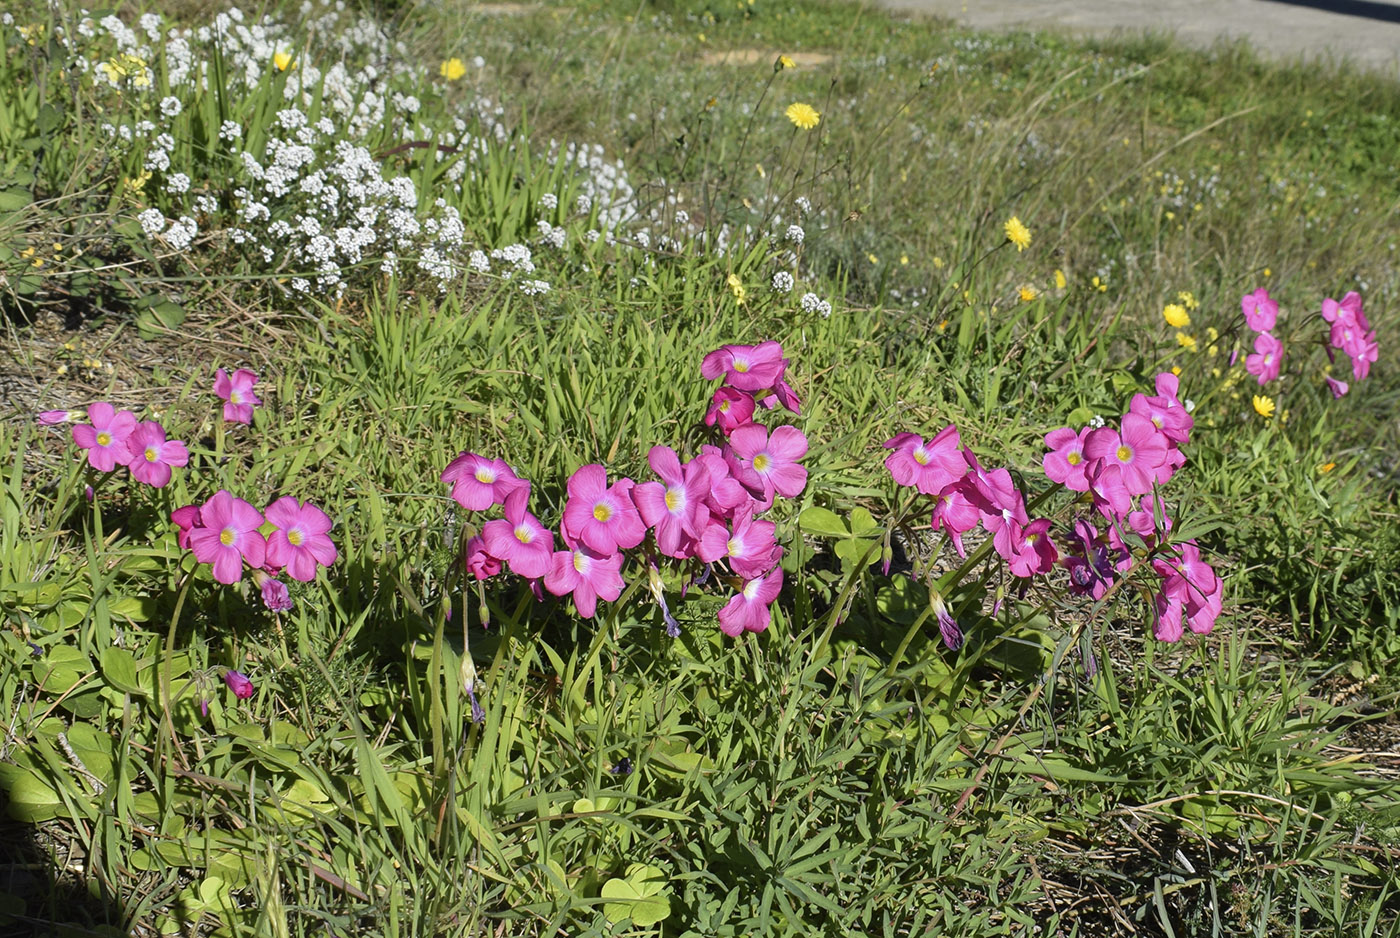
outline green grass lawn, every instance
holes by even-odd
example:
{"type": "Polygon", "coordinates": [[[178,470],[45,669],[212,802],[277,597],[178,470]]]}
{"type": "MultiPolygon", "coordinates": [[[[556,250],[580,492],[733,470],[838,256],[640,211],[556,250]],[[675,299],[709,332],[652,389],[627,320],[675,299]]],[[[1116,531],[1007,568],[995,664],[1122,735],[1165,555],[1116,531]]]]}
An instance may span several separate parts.
{"type": "Polygon", "coordinates": [[[15,934],[408,935],[1400,935],[1400,721],[1400,426],[1393,312],[1400,301],[1400,86],[1356,70],[1261,61],[1241,45],[1194,53],[1161,38],[1088,42],[1041,34],[980,35],[847,4],[671,1],[338,9],[317,0],[243,13],[201,4],[95,13],[12,4],[0,30],[0,430],[2,921],[15,934]],[[718,616],[746,580],[728,563],[671,560],[646,543],[627,552],[619,595],[592,615],[509,572],[478,582],[463,565],[467,550],[504,509],[469,510],[439,477],[462,451],[500,458],[530,484],[529,511],[556,529],[580,466],[647,483],[653,446],[691,458],[724,438],[703,422],[716,386],[700,373],[708,351],[777,340],[801,413],[757,412],[806,436],[805,484],[760,512],[783,549],[769,627],[728,637],[718,616]],[[1002,467],[1066,559],[1089,497],[1050,482],[1041,466],[1050,430],[1110,427],[1173,371],[1194,423],[1181,465],[1138,519],[1171,533],[1124,534],[1123,566],[1098,598],[1074,594],[1065,566],[1016,577],[987,533],[968,532],[965,561],[930,523],[933,499],[893,481],[884,441],[952,426],[987,471],[1002,467]],[[303,580],[282,576],[292,608],[273,611],[240,559],[233,585],[182,543],[171,513],[225,491],[259,510],[286,496],[324,510],[337,556],[303,580]],[[69,432],[102,400],[162,426],[189,456],[162,487],[92,465],[69,432]],[[1223,609],[1210,632],[1159,642],[1155,568],[1190,539],[1223,579],[1223,609]],[[1380,351],[1364,381],[1330,341],[1322,300],[1360,293],[1380,351]],[[1282,373],[1261,387],[1241,297],[1263,288],[1277,301],[1282,373]],[[250,424],[226,420],[214,377],[245,367],[258,375],[250,424]],[[814,127],[786,116],[793,103],[813,109],[814,127]]]}

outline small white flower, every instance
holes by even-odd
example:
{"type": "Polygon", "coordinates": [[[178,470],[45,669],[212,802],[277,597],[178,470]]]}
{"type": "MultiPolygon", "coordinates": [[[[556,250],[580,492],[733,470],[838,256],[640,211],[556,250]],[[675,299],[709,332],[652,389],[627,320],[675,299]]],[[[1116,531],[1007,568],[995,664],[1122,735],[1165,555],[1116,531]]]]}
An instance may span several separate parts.
{"type": "Polygon", "coordinates": [[[183,110],[183,106],[181,102],[177,97],[171,96],[167,96],[161,100],[159,105],[162,115],[167,118],[173,118],[178,116],[183,110]]]}
{"type": "Polygon", "coordinates": [[[785,233],[785,239],[799,245],[803,244],[805,237],[804,229],[800,225],[792,224],[787,229],[785,233]]]}
{"type": "Polygon", "coordinates": [[[160,234],[165,228],[166,220],[164,216],[158,209],[151,208],[139,213],[138,219],[145,234],[150,238],[160,234]]]}
{"type": "Polygon", "coordinates": [[[786,293],[792,290],[794,285],[794,279],[792,274],[786,271],[777,271],[772,278],[772,289],[777,292],[786,293]]]}
{"type": "Polygon", "coordinates": [[[520,287],[521,292],[531,296],[544,294],[548,292],[550,287],[549,283],[539,280],[526,280],[521,282],[520,287]]]}
{"type": "Polygon", "coordinates": [[[556,194],[552,193],[544,193],[539,199],[537,204],[539,208],[547,211],[551,211],[557,208],[558,204],[558,198],[556,194]]]}
{"type": "Polygon", "coordinates": [[[167,191],[173,194],[182,194],[189,190],[191,183],[190,177],[186,174],[182,173],[175,173],[167,178],[166,183],[166,187],[167,191]]]}
{"type": "Polygon", "coordinates": [[[825,318],[830,316],[832,308],[829,302],[823,300],[814,293],[808,292],[801,297],[800,304],[803,311],[810,313],[816,313],[825,318]]]}

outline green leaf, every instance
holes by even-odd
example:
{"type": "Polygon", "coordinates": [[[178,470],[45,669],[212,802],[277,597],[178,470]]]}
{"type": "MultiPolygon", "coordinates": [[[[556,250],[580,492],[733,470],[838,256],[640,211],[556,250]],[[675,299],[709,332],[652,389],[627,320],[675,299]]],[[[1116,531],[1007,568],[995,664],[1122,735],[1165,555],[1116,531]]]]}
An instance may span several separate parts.
{"type": "Polygon", "coordinates": [[[101,669],[105,681],[118,690],[135,695],[145,695],[145,689],[138,684],[136,661],[130,651],[112,646],[102,652],[101,669]]]}
{"type": "Polygon", "coordinates": [[[818,506],[811,506],[802,511],[798,520],[799,527],[803,532],[819,537],[842,538],[849,536],[850,532],[843,520],[832,511],[818,506]]]}
{"type": "Polygon", "coordinates": [[[63,804],[60,796],[51,785],[24,768],[14,765],[0,765],[0,786],[8,790],[8,815],[15,820],[26,823],[33,823],[51,819],[63,813],[63,804]]]}
{"type": "Polygon", "coordinates": [[[658,868],[644,864],[634,863],[628,867],[626,878],[613,878],[602,885],[601,894],[604,899],[615,900],[604,903],[604,913],[610,922],[616,923],[629,918],[634,925],[644,928],[654,926],[669,917],[671,910],[669,898],[661,894],[666,884],[665,873],[658,868]]]}

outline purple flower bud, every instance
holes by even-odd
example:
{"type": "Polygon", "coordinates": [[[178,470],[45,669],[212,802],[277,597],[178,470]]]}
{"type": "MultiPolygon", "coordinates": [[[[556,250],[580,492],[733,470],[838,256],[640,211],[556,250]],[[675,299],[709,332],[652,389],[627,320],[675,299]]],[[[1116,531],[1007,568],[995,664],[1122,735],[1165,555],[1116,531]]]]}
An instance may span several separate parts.
{"type": "Polygon", "coordinates": [[[229,669],[224,673],[224,681],[238,699],[248,699],[254,694],[254,685],[247,676],[237,671],[229,669]]]}
{"type": "Polygon", "coordinates": [[[207,717],[209,712],[209,700],[201,698],[199,705],[202,716],[207,717]]]}
{"type": "Polygon", "coordinates": [[[480,704],[473,688],[467,691],[470,700],[471,710],[471,719],[473,723],[480,724],[484,723],[485,719],[485,715],[484,710],[480,704]]]}
{"type": "Polygon", "coordinates": [[[261,585],[261,595],[264,603],[269,610],[273,612],[289,611],[295,606],[291,599],[286,585],[275,578],[266,578],[261,585]]]}
{"type": "Polygon", "coordinates": [[[95,494],[94,489],[90,484],[85,487],[85,498],[88,503],[92,503],[95,498],[95,494]]]}
{"type": "Polygon", "coordinates": [[[73,418],[68,410],[51,410],[38,413],[38,421],[41,425],[50,426],[66,422],[73,418]]]}
{"type": "Polygon", "coordinates": [[[958,624],[946,610],[942,610],[938,614],[939,625],[941,636],[946,646],[953,651],[957,651],[963,644],[963,632],[958,624]]]}

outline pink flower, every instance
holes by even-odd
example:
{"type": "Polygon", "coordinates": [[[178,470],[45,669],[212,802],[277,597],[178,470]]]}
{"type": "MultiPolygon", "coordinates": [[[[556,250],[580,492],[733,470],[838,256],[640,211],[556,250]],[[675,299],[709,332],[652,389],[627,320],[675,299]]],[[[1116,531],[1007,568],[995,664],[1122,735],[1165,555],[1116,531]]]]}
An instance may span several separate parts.
{"type": "Polygon", "coordinates": [[[764,406],[771,409],[778,403],[789,411],[797,415],[801,414],[800,401],[794,390],[781,376],[773,385],[773,394],[763,401],[764,406]]]}
{"type": "Polygon", "coordinates": [[[1353,375],[1356,380],[1363,380],[1369,375],[1370,365],[1378,361],[1378,343],[1373,332],[1368,332],[1350,347],[1346,348],[1347,353],[1352,357],[1353,375]]]}
{"type": "Polygon", "coordinates": [[[266,607],[273,612],[289,611],[294,608],[287,586],[282,582],[274,577],[268,576],[262,582],[260,588],[261,596],[266,607]]]}
{"type": "Polygon", "coordinates": [[[722,386],[714,392],[711,405],[705,416],[704,421],[707,426],[715,426],[717,422],[721,430],[727,435],[740,426],[751,423],[755,408],[755,403],[752,396],[736,389],[722,386]]]}
{"type": "Polygon", "coordinates": [[[189,534],[190,547],[199,561],[212,564],[214,578],[220,583],[233,584],[242,578],[244,561],[254,568],[263,567],[266,556],[266,541],[258,529],[264,522],[263,516],[250,504],[233,496],[225,490],[220,490],[199,509],[199,526],[192,528],[189,534]]]}
{"type": "Polygon", "coordinates": [[[738,508],[750,502],[750,495],[740,482],[733,477],[729,464],[718,447],[706,444],[701,446],[701,453],[693,460],[705,468],[709,478],[709,491],[705,497],[705,507],[713,517],[730,518],[738,508]]]}
{"type": "Polygon", "coordinates": [[[1219,587],[1219,578],[1209,563],[1202,559],[1197,544],[1193,541],[1186,541],[1179,546],[1177,555],[1155,558],[1152,562],[1153,567],[1163,579],[1163,593],[1169,597],[1177,599],[1185,605],[1202,605],[1219,587]]]}
{"type": "Polygon", "coordinates": [[[129,454],[125,444],[127,438],[136,430],[137,420],[134,413],[125,410],[117,411],[109,402],[97,402],[88,407],[87,414],[90,423],[75,425],[71,430],[73,440],[79,447],[88,451],[88,462],[94,469],[105,472],[112,471],[118,463],[125,464],[129,454]]]}
{"type": "Polygon", "coordinates": [[[504,562],[518,575],[530,579],[544,576],[549,571],[553,549],[553,534],[525,509],[530,492],[522,486],[507,495],[504,505],[505,518],[487,522],[483,527],[482,536],[487,552],[504,562]]]}
{"type": "Polygon", "coordinates": [[[1154,602],[1157,615],[1154,626],[1154,637],[1159,641],[1171,643],[1179,641],[1183,634],[1183,609],[1180,601],[1159,592],[1154,598],[1154,602]]]}
{"type": "Polygon", "coordinates": [[[808,448],[808,441],[801,431],[789,425],[780,426],[774,429],[770,438],[767,428],[756,423],[736,429],[729,439],[734,458],[730,463],[734,476],[756,498],[760,498],[766,506],[771,504],[775,492],[789,498],[795,497],[802,492],[807,480],[807,470],[797,462],[804,457],[808,448]]]}
{"type": "Polygon", "coordinates": [[[667,446],[655,446],[648,453],[648,463],[663,481],[638,484],[632,491],[633,501],[644,523],[655,530],[657,547],[664,555],[681,559],[691,556],[709,518],[709,512],[704,503],[710,488],[709,472],[701,462],[694,461],[682,466],[676,453],[667,446]]]}
{"type": "Polygon", "coordinates": [[[1139,509],[1129,513],[1127,518],[1128,526],[1145,541],[1151,542],[1162,538],[1172,530],[1172,521],[1165,511],[1165,506],[1158,504],[1151,493],[1141,496],[1139,509]]]}
{"type": "Polygon", "coordinates": [[[885,448],[894,450],[884,461],[897,484],[915,487],[920,493],[933,495],[962,478],[967,472],[967,464],[962,455],[959,433],[955,426],[949,425],[942,430],[926,445],[922,437],[912,433],[901,433],[883,443],[885,448]]]}
{"type": "Polygon", "coordinates": [[[1279,308],[1277,302],[1270,298],[1268,291],[1262,288],[1241,297],[1241,305],[1248,327],[1255,332],[1267,332],[1272,330],[1275,326],[1279,308]]]}
{"type": "Polygon", "coordinates": [[[177,540],[178,546],[183,549],[190,549],[190,533],[196,528],[201,527],[200,508],[196,505],[188,505],[175,510],[171,514],[171,519],[178,527],[177,540]]]}
{"type": "Polygon", "coordinates": [[[1091,431],[1085,442],[1085,452],[1091,459],[1103,460],[1110,465],[1116,465],[1122,473],[1122,482],[1130,495],[1144,494],[1150,491],[1158,469],[1167,459],[1167,442],[1149,418],[1130,413],[1122,418],[1121,433],[1105,426],[1091,431]]]}
{"type": "Polygon", "coordinates": [[[935,594],[933,598],[933,606],[939,625],[940,635],[946,647],[953,652],[961,648],[964,640],[964,635],[960,626],[948,611],[942,599],[935,594]]]}
{"type": "Polygon", "coordinates": [[[734,572],[747,580],[757,578],[773,568],[781,558],[783,549],[776,544],[774,523],[763,520],[754,520],[751,507],[740,508],[734,519],[732,533],[718,520],[711,521],[702,538],[698,552],[701,560],[710,563],[726,557],[734,572]]]}
{"type": "Polygon", "coordinates": [[[1044,437],[1045,444],[1052,450],[1043,457],[1042,463],[1045,474],[1051,481],[1059,483],[1073,491],[1086,493],[1089,489],[1089,481],[1086,474],[1088,462],[1084,454],[1084,442],[1089,432],[1087,427],[1079,431],[1067,427],[1052,431],[1044,437]]]}
{"type": "Polygon", "coordinates": [[[319,508],[288,496],[279,499],[266,508],[266,520],[277,527],[267,540],[267,562],[273,566],[284,567],[292,578],[302,581],[309,581],[315,578],[317,565],[329,567],[337,558],[337,550],[327,533],[332,526],[331,519],[319,508]]]}
{"type": "Polygon", "coordinates": [[[1159,393],[1155,396],[1148,396],[1140,393],[1135,395],[1130,403],[1129,412],[1148,418],[1153,424],[1171,443],[1183,444],[1188,442],[1190,432],[1195,422],[1175,393],[1175,376],[1165,373],[1173,380],[1170,384],[1171,392],[1165,394],[1159,389],[1165,385],[1158,376],[1159,393]]]}
{"type": "Polygon", "coordinates": [[[772,388],[785,372],[787,361],[782,355],[782,348],[778,342],[770,340],[756,346],[736,345],[726,345],[706,355],[702,361],[701,372],[703,378],[709,381],[723,374],[728,385],[741,390],[756,391],[772,388]]]}
{"type": "Polygon", "coordinates": [[[1256,375],[1261,386],[1277,378],[1280,372],[1283,349],[1282,343],[1268,332],[1262,332],[1256,338],[1254,345],[1254,353],[1246,356],[1246,370],[1251,374],[1256,375]]]}
{"type": "Polygon", "coordinates": [[[585,618],[594,618],[598,598],[615,602],[625,585],[620,573],[624,557],[620,552],[601,554],[579,544],[568,543],[569,550],[556,552],[552,555],[550,567],[544,578],[544,586],[552,594],[560,597],[572,593],[577,612],[585,618]]]}
{"type": "Polygon", "coordinates": [[[467,510],[481,511],[502,503],[509,492],[529,482],[518,478],[511,468],[501,459],[493,459],[473,453],[464,451],[449,464],[440,476],[441,481],[452,485],[451,497],[467,510]]]}
{"type": "MultiPolygon", "coordinates": [[[[1350,291],[1345,295],[1340,303],[1330,298],[1325,298],[1322,302],[1321,314],[1324,320],[1335,325],[1339,323],[1349,325],[1364,333],[1370,330],[1370,323],[1364,313],[1362,299],[1356,291],[1350,291]]],[[[1333,341],[1339,348],[1340,343],[1333,341]]]]}
{"type": "Polygon", "coordinates": [[[960,481],[945,487],[936,497],[931,522],[932,530],[943,530],[949,537],[960,558],[966,556],[961,540],[962,534],[972,530],[980,523],[981,513],[971,496],[975,491],[970,481],[960,481]]]}
{"type": "Polygon", "coordinates": [[[228,422],[251,424],[254,407],[263,402],[254,394],[252,388],[258,381],[257,375],[249,369],[237,369],[231,377],[221,368],[216,370],[216,378],[214,386],[215,393],[226,402],[223,409],[223,419],[228,422]]]}
{"type": "Polygon", "coordinates": [[[484,539],[480,534],[469,539],[465,546],[465,568],[477,580],[484,580],[499,574],[502,568],[502,561],[488,552],[486,548],[484,539]]]}
{"type": "Polygon", "coordinates": [[[1328,386],[1335,399],[1339,399],[1347,393],[1349,389],[1348,383],[1339,380],[1327,375],[1325,379],[1328,386]]]}
{"type": "Polygon", "coordinates": [[[139,481],[160,489],[169,483],[172,477],[172,467],[185,467],[189,460],[189,453],[184,442],[167,440],[164,428],[158,422],[146,421],[139,424],[126,440],[128,457],[125,461],[133,476],[139,481]]]}
{"type": "Polygon", "coordinates": [[[731,598],[718,614],[721,631],[731,637],[736,637],[744,631],[759,632],[766,630],[771,621],[770,605],[777,597],[781,589],[783,576],[781,568],[775,568],[772,572],[760,577],[748,580],[741,591],[731,598]]]}
{"type": "Polygon", "coordinates": [[[252,697],[254,693],[254,685],[248,677],[240,672],[230,669],[225,672],[224,677],[225,683],[238,699],[247,699],[252,697]]]}
{"type": "Polygon", "coordinates": [[[609,488],[604,467],[595,463],[580,467],[567,482],[568,497],[563,515],[562,528],[567,536],[581,542],[597,553],[605,555],[637,546],[645,538],[647,529],[632,499],[633,481],[627,478],[620,479],[609,488]]]}
{"type": "Polygon", "coordinates": [[[1123,519],[1131,510],[1131,493],[1125,484],[1123,471],[1116,461],[1111,463],[1105,460],[1096,460],[1089,471],[1090,487],[1095,509],[1105,517],[1111,519],[1123,519]]]}
{"type": "Polygon", "coordinates": [[[1006,527],[1014,533],[1008,562],[1011,573],[1015,576],[1025,578],[1048,573],[1053,567],[1058,558],[1058,554],[1048,535],[1051,522],[1047,519],[1038,519],[1026,525],[1010,524],[1006,527]]]}
{"type": "Polygon", "coordinates": [[[37,417],[38,422],[46,427],[81,419],[82,413],[78,411],[57,410],[41,411],[37,417]]]}

